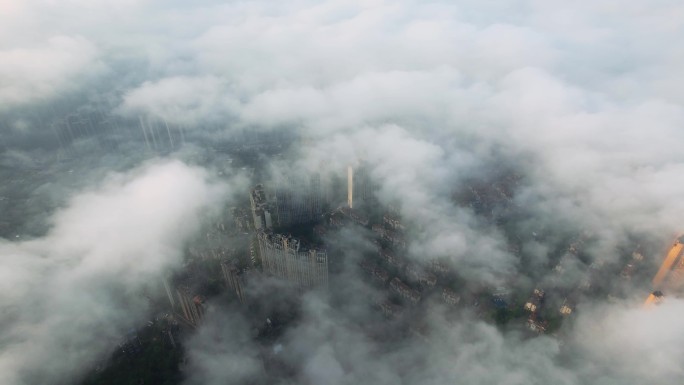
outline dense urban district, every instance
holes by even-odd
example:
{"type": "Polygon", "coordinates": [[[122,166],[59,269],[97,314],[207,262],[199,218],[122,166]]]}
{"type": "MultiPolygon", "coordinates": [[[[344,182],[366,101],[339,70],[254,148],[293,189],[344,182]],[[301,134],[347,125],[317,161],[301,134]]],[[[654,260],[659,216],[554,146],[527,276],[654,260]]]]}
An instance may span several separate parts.
{"type": "MultiPolygon", "coordinates": [[[[644,262],[645,255],[658,256],[663,246],[636,236],[621,249],[621,261],[606,262],[588,255],[584,250],[596,240],[591,233],[577,229],[559,235],[541,228],[524,234],[516,224],[531,215],[513,199],[527,177],[506,161],[489,165],[489,171],[453,191],[452,203],[473,212],[485,225],[495,228],[506,236],[508,252],[516,254],[526,275],[499,275],[495,284],[476,284],[450,263],[449,256],[415,258],[414,233],[429,232],[430,228],[417,228],[411,218],[403,217],[399,205],[378,200],[380,186],[371,174],[372,165],[359,158],[337,173],[297,172],[273,176],[266,167],[271,158],[280,159],[289,145],[302,139],[283,134],[270,133],[240,138],[239,142],[209,147],[202,155],[193,154],[189,162],[221,164],[250,173],[251,185],[240,198],[221,210],[222,216],[206,220],[201,234],[186,247],[183,269],[170,272],[157,284],[159,290],[140,294],[148,299],[151,311],[149,321],[113,342],[117,349],[99,362],[81,383],[85,384],[181,384],[190,369],[184,345],[219,308],[249,319],[252,340],[258,343],[261,376],[253,381],[262,383],[296,377],[299,368],[293,367],[281,339],[286,330],[300,321],[303,298],[323,295],[331,306],[343,309],[350,304],[348,287],[362,286],[364,295],[353,299],[354,305],[362,304],[369,313],[355,326],[379,345],[397,343],[403,339],[426,339],[428,310],[438,308],[455,323],[465,315],[533,339],[547,333],[562,341],[586,297],[608,301],[622,298],[637,286],[652,294],[646,303],[661,301],[663,283],[676,281],[669,272],[681,268],[681,245],[678,241],[652,284],[653,266],[644,262]],[[555,240],[557,247],[541,270],[528,259],[521,245],[528,239],[555,240]],[[577,273],[577,263],[589,264],[581,280],[566,278],[577,273]]],[[[146,148],[151,152],[170,153],[186,143],[182,128],[140,121],[146,148]]],[[[43,183],[40,167],[10,178],[18,195],[32,183],[43,183]]],[[[68,118],[58,133],[60,141],[69,142],[85,118],[69,123],[68,118]]],[[[2,232],[11,238],[11,209],[2,232]]],[[[67,146],[60,161],[67,165],[72,152],[67,146]]],[[[117,142],[104,140],[100,144],[116,150],[117,142]]],[[[1,197],[7,204],[13,197],[1,197]]],[[[72,170],[62,170],[67,178],[72,170]]],[[[88,136],[85,127],[79,134],[88,136]]],[[[108,119],[99,123],[113,125],[108,119]]]]}

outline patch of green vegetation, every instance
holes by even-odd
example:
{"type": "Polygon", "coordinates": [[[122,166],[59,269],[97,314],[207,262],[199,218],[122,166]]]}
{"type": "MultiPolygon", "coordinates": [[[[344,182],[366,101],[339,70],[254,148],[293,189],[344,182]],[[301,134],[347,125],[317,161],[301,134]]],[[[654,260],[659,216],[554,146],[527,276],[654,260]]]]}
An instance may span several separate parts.
{"type": "Polygon", "coordinates": [[[505,326],[511,321],[520,319],[525,318],[527,314],[521,306],[515,306],[506,308],[497,309],[493,312],[492,317],[493,321],[499,326],[505,326]]]}
{"type": "Polygon", "coordinates": [[[546,332],[548,333],[552,333],[556,331],[561,327],[563,320],[562,316],[553,314],[555,315],[549,315],[544,319],[547,321],[546,332]]]}

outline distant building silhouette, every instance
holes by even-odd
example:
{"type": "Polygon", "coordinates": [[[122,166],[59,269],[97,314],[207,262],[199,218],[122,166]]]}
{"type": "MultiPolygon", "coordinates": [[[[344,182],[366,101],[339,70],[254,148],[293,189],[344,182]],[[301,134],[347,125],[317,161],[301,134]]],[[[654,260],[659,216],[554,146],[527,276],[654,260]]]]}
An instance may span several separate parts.
{"type": "Polygon", "coordinates": [[[323,212],[321,182],[318,173],[309,177],[281,178],[275,183],[274,194],[275,218],[278,227],[283,227],[305,223],[313,222],[319,220],[323,212]]]}

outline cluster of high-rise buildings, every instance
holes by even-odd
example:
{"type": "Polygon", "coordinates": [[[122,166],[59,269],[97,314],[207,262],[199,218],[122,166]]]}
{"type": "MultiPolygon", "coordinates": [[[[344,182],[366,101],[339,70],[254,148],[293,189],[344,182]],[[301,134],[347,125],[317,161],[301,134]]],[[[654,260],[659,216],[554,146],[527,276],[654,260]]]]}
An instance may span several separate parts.
{"type": "MultiPolygon", "coordinates": [[[[235,233],[246,240],[246,250],[238,250],[227,244],[222,248],[218,237],[219,242],[211,242],[211,247],[191,248],[191,257],[204,261],[201,266],[216,259],[218,268],[217,274],[226,290],[240,303],[249,303],[247,285],[253,274],[264,274],[287,282],[298,291],[329,287],[330,258],[327,250],[314,239],[328,230],[351,223],[372,230],[378,250],[375,260],[364,260],[362,266],[378,284],[386,288],[386,298],[377,300],[378,308],[388,316],[396,316],[403,312],[407,305],[417,306],[427,293],[437,290],[446,304],[457,304],[461,299],[454,291],[438,284],[437,274],[444,274],[447,268],[441,263],[424,266],[409,262],[403,255],[406,251],[405,228],[396,210],[386,212],[371,223],[367,209],[372,207],[375,185],[371,183],[367,167],[350,167],[346,171],[346,190],[339,183],[337,189],[331,190],[342,179],[321,181],[320,175],[276,176],[271,183],[255,185],[249,192],[249,208],[234,207],[231,211],[235,224],[235,233]]],[[[205,297],[201,284],[189,283],[187,277],[172,284],[170,280],[165,281],[168,296],[176,315],[191,325],[199,325],[206,311],[205,297]]],[[[215,230],[225,232],[225,226],[215,226],[215,230]]]]}
{"type": "MultiPolygon", "coordinates": [[[[365,228],[377,248],[375,253],[366,253],[359,266],[370,281],[380,289],[381,296],[374,301],[380,311],[389,317],[394,317],[424,308],[423,303],[434,299],[448,306],[460,305],[463,296],[471,306],[477,306],[478,301],[468,297],[476,294],[464,292],[457,279],[458,274],[450,269],[446,259],[436,259],[420,262],[408,258],[407,241],[407,224],[402,220],[399,209],[391,207],[381,212],[367,210],[375,191],[365,167],[350,167],[346,171],[346,189],[338,182],[335,196],[330,191],[331,183],[327,180],[322,182],[320,175],[278,176],[271,183],[257,184],[249,192],[249,207],[232,209],[237,231],[249,239],[247,248],[242,251],[242,263],[236,263],[233,253],[214,249],[197,254],[220,260],[219,273],[226,289],[241,303],[250,302],[247,287],[251,274],[262,274],[283,280],[299,291],[328,287],[330,279],[330,257],[328,251],[319,245],[314,238],[320,237],[330,230],[351,224],[365,228]]],[[[204,313],[204,297],[180,285],[168,294],[179,314],[190,324],[198,324],[204,313]]],[[[542,311],[543,295],[532,297],[524,306],[529,314],[528,321],[530,329],[538,331],[547,330],[542,311]]],[[[510,308],[508,294],[501,291],[491,296],[496,311],[510,308]]],[[[568,254],[570,259],[580,253],[586,237],[579,237],[568,245],[568,254]]],[[[573,298],[567,297],[559,308],[562,315],[571,314],[574,307],[573,298]]]]}
{"type": "Polygon", "coordinates": [[[257,235],[263,273],[284,279],[292,283],[300,290],[321,286],[328,287],[328,256],[326,251],[322,249],[302,247],[300,241],[287,235],[258,231],[257,235]]]}
{"type": "Polygon", "coordinates": [[[276,231],[285,229],[289,226],[312,223],[320,219],[322,212],[320,182],[318,175],[308,179],[307,189],[302,190],[302,186],[297,186],[290,180],[277,186],[273,191],[272,195],[268,196],[262,184],[258,185],[250,191],[250,200],[256,249],[251,252],[256,255],[253,261],[260,264],[262,271],[266,274],[280,278],[290,282],[300,290],[321,286],[327,286],[328,280],[328,256],[326,251],[320,248],[312,247],[304,247],[303,242],[296,238],[276,231]]]}
{"type": "MultiPolygon", "coordinates": [[[[321,286],[327,286],[329,265],[327,252],[319,247],[305,246],[306,242],[286,234],[288,227],[321,222],[325,208],[335,204],[338,198],[330,189],[333,183],[329,181],[323,186],[320,175],[314,174],[307,176],[290,176],[278,175],[273,183],[271,190],[259,184],[250,191],[250,203],[253,222],[256,250],[258,258],[254,258],[261,266],[262,271],[267,274],[284,279],[292,283],[300,290],[321,286]]],[[[362,225],[368,225],[368,218],[353,209],[355,196],[365,202],[371,199],[374,189],[366,167],[359,167],[357,173],[350,165],[347,169],[347,198],[346,205],[338,208],[339,212],[362,225]]]]}
{"type": "MultiPolygon", "coordinates": [[[[190,247],[190,257],[203,261],[202,266],[216,259],[220,270],[217,274],[222,278],[223,286],[241,303],[247,302],[246,285],[252,271],[284,280],[300,291],[316,288],[327,288],[329,278],[329,258],[326,249],[316,245],[309,239],[289,235],[290,230],[297,227],[306,227],[322,223],[324,208],[332,199],[321,186],[320,175],[279,177],[270,185],[258,184],[249,191],[249,206],[247,210],[236,207],[231,210],[235,225],[235,229],[239,236],[248,238],[246,250],[238,251],[227,243],[221,247],[222,237],[207,233],[207,241],[198,247],[190,247]],[[234,254],[245,254],[240,257],[234,254]]],[[[186,275],[186,279],[165,280],[166,291],[175,314],[189,324],[195,326],[202,320],[206,309],[201,283],[196,274],[192,280],[186,275]]],[[[363,216],[349,211],[360,222],[369,222],[363,216]]],[[[217,231],[226,233],[224,225],[211,227],[217,231]]],[[[353,186],[349,190],[353,195],[353,186]]]]}
{"type": "Polygon", "coordinates": [[[200,323],[204,316],[205,311],[204,304],[204,297],[198,294],[189,286],[183,282],[174,286],[170,279],[165,278],[163,282],[172,309],[183,321],[192,326],[196,326],[200,323]]]}

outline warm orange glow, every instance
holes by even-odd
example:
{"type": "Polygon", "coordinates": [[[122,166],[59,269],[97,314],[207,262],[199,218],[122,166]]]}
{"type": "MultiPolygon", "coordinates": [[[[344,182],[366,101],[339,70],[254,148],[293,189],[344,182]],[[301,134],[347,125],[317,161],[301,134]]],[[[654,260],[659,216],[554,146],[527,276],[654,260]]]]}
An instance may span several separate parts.
{"type": "Polygon", "coordinates": [[[654,278],[652,282],[654,289],[658,289],[663,282],[665,278],[670,271],[675,262],[682,252],[684,248],[684,244],[680,243],[678,238],[675,242],[673,246],[668,253],[660,268],[654,278]]]}
{"type": "MultiPolygon", "coordinates": [[[[680,235],[675,241],[673,245],[669,251],[652,281],[652,284],[655,291],[650,294],[644,303],[645,307],[662,302],[662,294],[661,290],[664,282],[672,270],[676,262],[678,266],[684,265],[684,261],[680,258],[684,249],[684,243],[682,242],[684,236],[680,235]]],[[[678,269],[675,273],[682,273],[678,269]]],[[[669,281],[673,281],[671,276],[669,281]]]]}
{"type": "Polygon", "coordinates": [[[658,298],[652,292],[647,298],[645,302],[644,303],[644,307],[649,306],[657,302],[658,298]]]}

